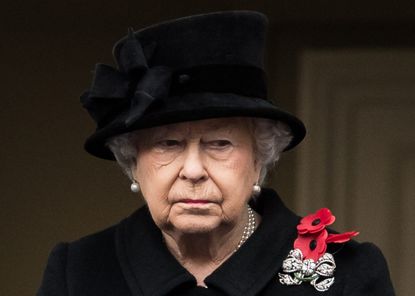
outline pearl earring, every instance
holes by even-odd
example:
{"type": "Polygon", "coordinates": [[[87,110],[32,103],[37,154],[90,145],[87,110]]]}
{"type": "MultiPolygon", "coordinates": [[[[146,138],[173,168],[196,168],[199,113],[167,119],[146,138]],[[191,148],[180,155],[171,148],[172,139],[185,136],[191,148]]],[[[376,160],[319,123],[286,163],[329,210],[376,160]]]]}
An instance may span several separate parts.
{"type": "Polygon", "coordinates": [[[261,193],[261,186],[257,183],[256,182],[253,186],[252,194],[255,198],[256,197],[261,193]]]}
{"type": "Polygon", "coordinates": [[[140,189],[139,185],[134,179],[130,187],[130,188],[133,193],[137,193],[141,190],[140,189]]]}

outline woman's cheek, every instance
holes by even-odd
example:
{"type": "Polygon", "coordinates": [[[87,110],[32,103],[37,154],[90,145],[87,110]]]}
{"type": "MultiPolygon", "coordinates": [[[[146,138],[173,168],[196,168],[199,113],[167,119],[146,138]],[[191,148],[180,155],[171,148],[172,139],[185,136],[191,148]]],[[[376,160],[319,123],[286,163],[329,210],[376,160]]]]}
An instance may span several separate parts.
{"type": "Polygon", "coordinates": [[[157,177],[149,178],[145,189],[144,187],[142,192],[145,200],[148,206],[153,219],[158,226],[163,225],[168,223],[171,205],[167,197],[169,191],[171,187],[162,176],[157,177]]]}

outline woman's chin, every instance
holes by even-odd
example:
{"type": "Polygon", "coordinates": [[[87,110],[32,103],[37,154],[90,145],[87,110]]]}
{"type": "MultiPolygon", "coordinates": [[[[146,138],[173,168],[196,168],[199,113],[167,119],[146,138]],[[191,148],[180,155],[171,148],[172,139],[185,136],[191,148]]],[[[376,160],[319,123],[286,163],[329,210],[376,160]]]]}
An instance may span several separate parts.
{"type": "Polygon", "coordinates": [[[175,230],[184,234],[198,234],[207,233],[219,228],[221,221],[220,217],[214,216],[209,216],[187,215],[181,215],[180,217],[176,217],[170,221],[175,230]]]}

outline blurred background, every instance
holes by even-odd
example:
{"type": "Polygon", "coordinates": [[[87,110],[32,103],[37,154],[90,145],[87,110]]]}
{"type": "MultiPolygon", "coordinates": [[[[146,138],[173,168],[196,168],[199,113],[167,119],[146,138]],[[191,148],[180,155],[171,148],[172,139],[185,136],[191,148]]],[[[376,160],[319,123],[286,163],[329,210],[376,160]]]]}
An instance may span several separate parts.
{"type": "Polygon", "coordinates": [[[358,241],[374,241],[383,251],[389,264],[398,295],[411,295],[415,287],[414,255],[411,249],[415,244],[415,139],[413,129],[415,122],[415,4],[411,1],[373,1],[271,0],[231,1],[225,0],[139,1],[58,1],[26,1],[3,3],[0,15],[0,43],[1,63],[0,136],[0,191],[0,295],[15,296],[34,295],[39,284],[49,251],[59,241],[70,241],[112,225],[135,210],[143,201],[129,191],[129,182],[114,163],[93,158],[83,151],[83,142],[94,129],[93,122],[79,104],[79,96],[90,84],[95,63],[113,63],[111,51],[113,43],[126,34],[128,27],[140,28],[153,23],[187,15],[222,10],[251,9],[263,12],[269,16],[268,49],[266,60],[270,97],[281,106],[302,118],[308,128],[307,140],[293,151],[286,153],[269,181],[269,185],[277,189],[288,206],[300,214],[310,213],[321,207],[330,207],[338,218],[334,226],[339,231],[355,229],[361,232],[358,241]]]}

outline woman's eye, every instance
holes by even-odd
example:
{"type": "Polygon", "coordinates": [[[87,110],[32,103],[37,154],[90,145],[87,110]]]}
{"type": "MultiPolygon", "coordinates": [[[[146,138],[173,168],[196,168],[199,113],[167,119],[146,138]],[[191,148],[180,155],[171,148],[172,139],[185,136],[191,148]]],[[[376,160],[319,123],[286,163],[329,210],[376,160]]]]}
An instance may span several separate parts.
{"type": "Polygon", "coordinates": [[[166,146],[170,147],[179,145],[180,143],[179,141],[175,140],[166,140],[161,143],[165,146],[166,146]]]}
{"type": "Polygon", "coordinates": [[[179,147],[181,143],[180,141],[176,140],[172,140],[168,139],[170,140],[164,140],[160,141],[155,145],[158,147],[167,149],[172,148],[179,147]]]}
{"type": "Polygon", "coordinates": [[[214,148],[222,148],[220,149],[226,148],[231,146],[231,142],[227,140],[214,140],[209,142],[209,146],[210,146],[214,148]]]}

